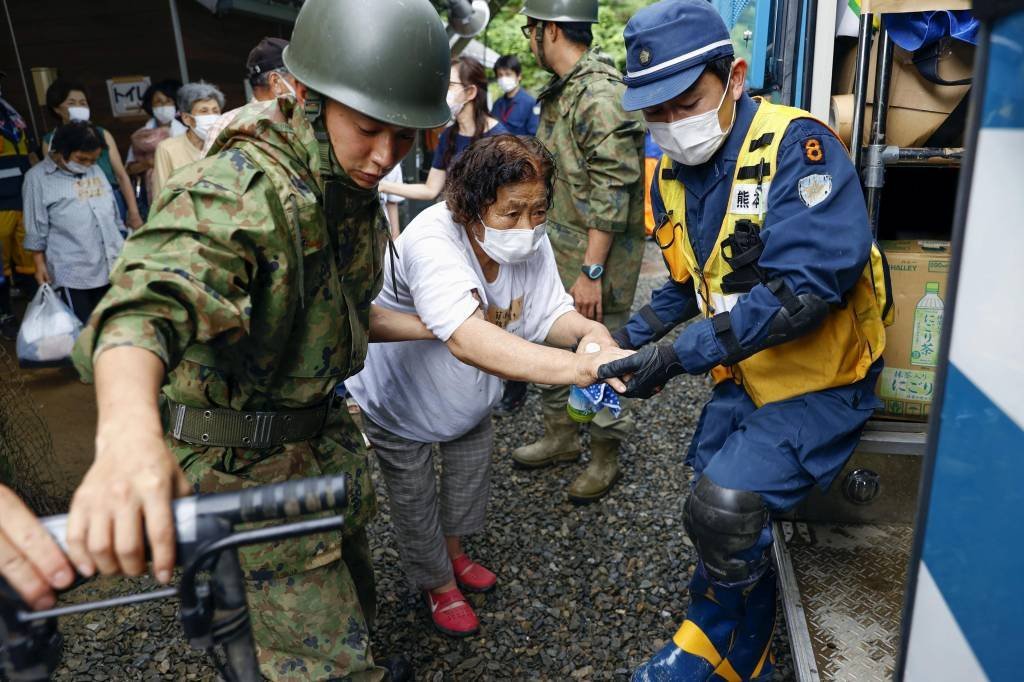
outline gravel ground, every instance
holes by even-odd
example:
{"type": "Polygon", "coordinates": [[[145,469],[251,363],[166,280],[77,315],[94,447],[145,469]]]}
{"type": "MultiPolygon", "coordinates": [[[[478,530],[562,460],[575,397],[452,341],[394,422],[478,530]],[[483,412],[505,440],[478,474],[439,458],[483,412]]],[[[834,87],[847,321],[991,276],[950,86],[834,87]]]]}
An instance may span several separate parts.
{"type": "MultiPolygon", "coordinates": [[[[479,637],[456,641],[434,632],[418,595],[411,592],[401,571],[391,530],[386,497],[381,495],[381,513],[370,527],[378,585],[379,603],[374,649],[379,654],[403,653],[411,658],[419,680],[621,680],[675,632],[688,604],[686,585],[694,567],[693,548],[681,525],[681,504],[690,478],[681,461],[710,386],[706,378],[683,376],[673,381],[656,399],[636,404],[637,437],[622,451],[623,476],[609,497],[597,504],[578,508],[567,501],[565,488],[586,462],[528,473],[511,468],[510,450],[541,435],[539,397],[532,390],[526,406],[515,417],[498,420],[488,530],[466,541],[468,553],[500,575],[496,592],[470,596],[483,625],[479,637]]],[[[180,636],[172,603],[70,617],[60,624],[66,640],[64,661],[57,680],[164,680],[212,679],[214,675],[201,654],[190,650],[180,636]]],[[[100,597],[153,585],[148,579],[128,581],[98,581],[77,590],[73,600],[100,597]]],[[[643,303],[665,275],[657,249],[649,243],[637,303],[643,303]]],[[[781,618],[777,647],[778,679],[792,678],[781,618]]]]}

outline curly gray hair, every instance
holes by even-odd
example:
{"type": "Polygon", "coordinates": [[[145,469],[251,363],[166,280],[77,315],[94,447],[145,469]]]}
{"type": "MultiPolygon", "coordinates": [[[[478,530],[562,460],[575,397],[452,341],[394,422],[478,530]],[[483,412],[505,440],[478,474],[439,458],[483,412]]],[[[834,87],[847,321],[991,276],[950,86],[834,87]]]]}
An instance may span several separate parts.
{"type": "Polygon", "coordinates": [[[185,113],[191,113],[193,105],[199,101],[212,99],[216,101],[222,111],[225,105],[224,94],[215,86],[202,80],[197,82],[191,82],[184,85],[178,90],[177,97],[178,111],[185,113]]]}

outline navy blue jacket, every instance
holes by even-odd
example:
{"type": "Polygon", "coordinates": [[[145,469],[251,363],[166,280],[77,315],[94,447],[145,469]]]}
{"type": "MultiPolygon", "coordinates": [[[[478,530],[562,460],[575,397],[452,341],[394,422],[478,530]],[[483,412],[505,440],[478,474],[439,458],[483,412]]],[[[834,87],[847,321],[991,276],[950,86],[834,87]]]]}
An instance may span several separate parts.
{"type": "MultiPolygon", "coordinates": [[[[768,204],[760,235],[765,247],[758,263],[770,279],[781,276],[795,294],[812,293],[836,305],[858,280],[868,260],[872,242],[863,194],[855,169],[843,144],[822,123],[802,118],[790,124],[780,144],[777,167],[771,175],[768,204]],[[799,180],[814,174],[831,175],[832,192],[821,202],[809,207],[799,195],[799,180]],[[803,144],[811,139],[818,139],[825,158],[812,161],[803,144]]],[[[686,185],[686,229],[699,262],[704,263],[715,245],[725,215],[737,158],[758,104],[745,94],[738,102],[735,124],[723,147],[704,165],[689,167],[673,162],[672,171],[686,185]]],[[[761,283],[740,297],[730,314],[733,331],[743,346],[756,344],[766,336],[770,322],[781,307],[779,300],[761,283]]],[[[698,374],[710,370],[726,356],[714,333],[709,319],[690,324],[677,339],[673,347],[687,372],[698,374]]],[[[670,279],[652,294],[651,307],[663,323],[672,327],[699,314],[693,283],[677,284],[670,279]]],[[[636,314],[625,327],[635,349],[649,342],[654,335],[648,322],[636,314]]],[[[653,209],[656,220],[667,212],[658,189],[658,171],[652,186],[653,209]]]]}
{"type": "Polygon", "coordinates": [[[510,132],[517,135],[535,135],[539,124],[539,112],[535,113],[536,99],[520,87],[513,98],[502,96],[492,105],[491,116],[503,123],[510,132]]]}

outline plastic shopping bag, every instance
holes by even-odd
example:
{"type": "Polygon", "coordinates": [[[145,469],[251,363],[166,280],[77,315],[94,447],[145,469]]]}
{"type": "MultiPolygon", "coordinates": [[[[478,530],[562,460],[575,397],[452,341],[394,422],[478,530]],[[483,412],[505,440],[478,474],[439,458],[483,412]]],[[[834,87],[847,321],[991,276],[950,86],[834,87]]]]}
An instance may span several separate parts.
{"type": "Polygon", "coordinates": [[[48,284],[42,284],[39,288],[26,310],[17,338],[16,350],[20,366],[28,367],[60,366],[69,364],[72,349],[82,327],[81,323],[68,307],[48,284]]]}

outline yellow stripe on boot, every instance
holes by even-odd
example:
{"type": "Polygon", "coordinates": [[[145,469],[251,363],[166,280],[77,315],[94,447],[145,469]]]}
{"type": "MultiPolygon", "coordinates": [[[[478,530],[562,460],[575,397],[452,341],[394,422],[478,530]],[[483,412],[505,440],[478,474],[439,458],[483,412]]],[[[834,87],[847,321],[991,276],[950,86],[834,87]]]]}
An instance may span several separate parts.
{"type": "Polygon", "coordinates": [[[708,661],[712,667],[717,667],[722,661],[722,657],[714,645],[700,627],[692,621],[686,619],[672,639],[679,649],[708,661]]]}

